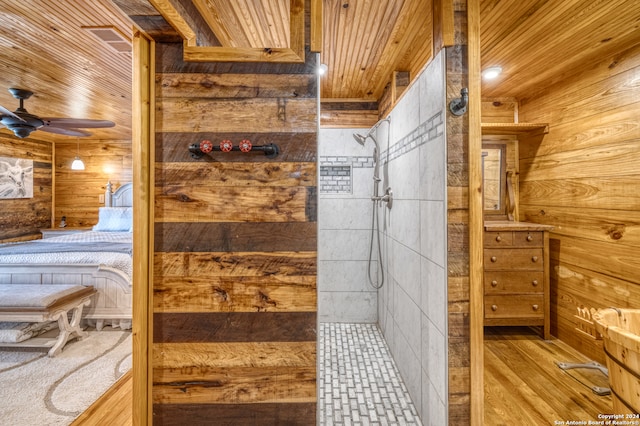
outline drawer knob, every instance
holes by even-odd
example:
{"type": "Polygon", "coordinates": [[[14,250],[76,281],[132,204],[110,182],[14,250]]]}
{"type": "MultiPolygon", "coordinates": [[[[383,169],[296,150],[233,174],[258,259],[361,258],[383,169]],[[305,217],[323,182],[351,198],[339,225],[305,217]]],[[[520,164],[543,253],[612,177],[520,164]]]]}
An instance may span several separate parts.
{"type": "Polygon", "coordinates": [[[497,235],[495,239],[497,242],[501,242],[502,240],[501,236],[499,235],[498,236],[497,235]]]}
{"type": "Polygon", "coordinates": [[[531,260],[533,261],[531,262],[535,262],[534,263],[538,261],[538,256],[532,256],[531,260]]]}
{"type": "Polygon", "coordinates": [[[498,283],[496,280],[494,280],[491,282],[491,286],[493,287],[496,287],[498,283]]]}
{"type": "Polygon", "coordinates": [[[497,311],[498,308],[497,305],[495,305],[495,304],[491,306],[492,311],[497,311]]]}
{"type": "Polygon", "coordinates": [[[535,304],[533,306],[532,304],[532,308],[534,311],[538,311],[539,307],[539,305],[535,304]]]}
{"type": "Polygon", "coordinates": [[[533,280],[532,283],[533,286],[537,286],[538,284],[538,280],[533,280]]]}
{"type": "Polygon", "coordinates": [[[496,256],[492,256],[490,260],[495,263],[497,261],[497,257],[496,256]]]}
{"type": "Polygon", "coordinates": [[[526,238],[527,241],[530,242],[534,239],[533,238],[532,235],[528,234],[526,238]]]}

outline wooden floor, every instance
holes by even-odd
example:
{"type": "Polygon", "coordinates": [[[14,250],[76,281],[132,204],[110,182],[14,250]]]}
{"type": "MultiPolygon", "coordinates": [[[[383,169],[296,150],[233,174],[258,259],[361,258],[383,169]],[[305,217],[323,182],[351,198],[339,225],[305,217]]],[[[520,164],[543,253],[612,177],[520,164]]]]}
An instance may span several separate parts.
{"type": "Polygon", "coordinates": [[[128,426],[132,425],[132,371],[129,370],[99,399],[95,402],[70,425],[72,426],[128,426]]]}
{"type": "MultiPolygon", "coordinates": [[[[555,362],[585,362],[589,360],[557,339],[546,341],[542,339],[532,330],[526,327],[485,327],[485,426],[515,425],[551,425],[557,422],[598,420],[598,414],[612,412],[611,396],[598,396],[590,390],[590,386],[608,387],[608,379],[598,371],[580,369],[563,371],[557,366],[555,362]]],[[[130,371],[106,394],[77,419],[71,426],[84,426],[103,425],[126,426],[132,425],[132,377],[130,371]]]]}
{"type": "Polygon", "coordinates": [[[586,362],[591,361],[556,338],[546,342],[531,329],[526,327],[485,327],[485,425],[495,426],[520,424],[525,425],[540,425],[567,424],[561,422],[598,420],[598,414],[612,412],[611,396],[598,396],[591,390],[591,386],[608,387],[608,379],[600,372],[596,370],[581,369],[561,370],[555,362],[586,362]]]}

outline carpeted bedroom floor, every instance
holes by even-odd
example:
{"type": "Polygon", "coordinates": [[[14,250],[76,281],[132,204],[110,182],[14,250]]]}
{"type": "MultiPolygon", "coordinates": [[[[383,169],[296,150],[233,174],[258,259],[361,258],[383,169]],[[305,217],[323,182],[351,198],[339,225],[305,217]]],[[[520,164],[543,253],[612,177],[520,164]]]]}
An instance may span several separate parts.
{"type": "Polygon", "coordinates": [[[101,331],[87,329],[89,336],[82,340],[69,342],[58,356],[51,358],[44,352],[32,352],[0,349],[0,423],[15,426],[51,425],[68,425],[131,368],[131,332],[106,327],[101,331]]]}

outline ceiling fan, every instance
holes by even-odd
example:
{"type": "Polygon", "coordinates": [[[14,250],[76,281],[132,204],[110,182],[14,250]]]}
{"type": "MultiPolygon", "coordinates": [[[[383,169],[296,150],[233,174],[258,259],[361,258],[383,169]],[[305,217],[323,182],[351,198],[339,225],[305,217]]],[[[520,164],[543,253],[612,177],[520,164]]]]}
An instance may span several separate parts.
{"type": "Polygon", "coordinates": [[[9,92],[20,101],[19,107],[13,112],[0,105],[0,128],[5,127],[12,131],[17,137],[22,138],[28,137],[34,130],[40,130],[51,133],[78,137],[89,136],[92,134],[79,128],[103,128],[115,126],[115,123],[107,120],[43,117],[39,117],[28,112],[24,107],[24,100],[32,96],[33,92],[25,89],[13,88],[8,88],[9,92]]]}

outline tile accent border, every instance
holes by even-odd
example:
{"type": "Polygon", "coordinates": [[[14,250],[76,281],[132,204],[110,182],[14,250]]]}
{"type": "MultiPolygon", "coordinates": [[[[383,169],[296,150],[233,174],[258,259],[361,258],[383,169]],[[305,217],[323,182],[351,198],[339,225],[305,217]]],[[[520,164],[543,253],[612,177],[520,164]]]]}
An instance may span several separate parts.
{"type": "Polygon", "coordinates": [[[442,117],[443,111],[440,111],[423,122],[411,132],[389,148],[388,159],[386,150],[382,152],[381,157],[382,159],[390,161],[400,157],[427,143],[440,137],[444,134],[445,124],[442,117]]]}
{"type": "MultiPolygon", "coordinates": [[[[319,188],[320,194],[351,194],[353,190],[352,169],[357,168],[373,168],[373,156],[319,156],[319,188]]],[[[444,133],[443,111],[440,111],[422,123],[406,136],[402,138],[389,149],[387,158],[387,149],[381,153],[382,163],[396,159],[431,141],[441,137],[444,133]]]]}

